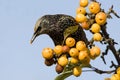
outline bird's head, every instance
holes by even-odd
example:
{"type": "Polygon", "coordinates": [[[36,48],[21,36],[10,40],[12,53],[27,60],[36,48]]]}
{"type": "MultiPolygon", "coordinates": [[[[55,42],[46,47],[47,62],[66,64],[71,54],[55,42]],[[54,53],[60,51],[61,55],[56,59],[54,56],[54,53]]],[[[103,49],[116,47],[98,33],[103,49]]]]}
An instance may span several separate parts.
{"type": "Polygon", "coordinates": [[[47,14],[46,16],[44,16],[38,19],[36,23],[34,28],[34,32],[31,40],[30,41],[31,45],[32,44],[36,37],[42,34],[47,34],[49,31],[49,26],[48,28],[49,22],[47,18],[47,14]]]}

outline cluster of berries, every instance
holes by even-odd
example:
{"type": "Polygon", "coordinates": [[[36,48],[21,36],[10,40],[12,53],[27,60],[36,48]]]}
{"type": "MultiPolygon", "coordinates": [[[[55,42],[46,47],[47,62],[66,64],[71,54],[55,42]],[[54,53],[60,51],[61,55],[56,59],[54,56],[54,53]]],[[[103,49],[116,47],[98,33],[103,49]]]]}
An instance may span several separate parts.
{"type": "MultiPolygon", "coordinates": [[[[53,49],[48,47],[49,48],[44,48],[42,52],[42,55],[45,60],[45,64],[48,66],[50,66],[54,64],[56,64],[56,68],[55,68],[57,73],[60,73],[64,71],[67,66],[69,67],[69,65],[75,65],[70,69],[73,71],[73,75],[76,76],[80,76],[82,69],[81,64],[87,65],[91,64],[90,63],[91,58],[93,60],[97,58],[100,55],[101,51],[99,47],[94,45],[95,46],[88,47],[88,46],[84,41],[80,41],[82,40],[76,42],[74,38],[70,37],[67,37],[65,40],[65,45],[56,45],[53,49]]],[[[76,20],[81,26],[84,30],[90,30],[93,34],[92,40],[97,41],[101,41],[103,38],[100,31],[101,31],[101,27],[105,27],[103,25],[107,24],[106,23],[107,18],[107,14],[101,9],[101,5],[97,2],[95,1],[91,1],[89,4],[89,0],[80,0],[80,4],[79,6],[76,10],[76,16],[75,18],[76,20]],[[88,7],[89,13],[86,11],[87,5],[88,7]]]]}
{"type": "Polygon", "coordinates": [[[81,64],[88,65],[90,64],[90,60],[93,59],[97,58],[100,54],[100,48],[96,46],[93,46],[93,47],[89,49],[85,43],[84,41],[78,41],[76,42],[74,38],[70,37],[68,37],[67,39],[66,37],[65,44],[66,45],[56,45],[53,49],[51,48],[44,48],[42,52],[42,55],[45,60],[45,64],[48,66],[51,66],[52,64],[56,64],[56,72],[59,73],[63,72],[65,67],[70,65],[74,65],[73,69],[72,67],[73,73],[73,75],[76,76],[80,76],[80,75],[82,71],[82,67],[80,66],[81,64]]]}
{"type": "Polygon", "coordinates": [[[107,14],[101,9],[101,5],[97,2],[95,1],[91,1],[89,4],[89,0],[80,0],[80,5],[76,10],[76,21],[80,23],[81,27],[86,30],[90,30],[93,34],[93,40],[96,41],[101,41],[103,39],[101,34],[100,33],[101,27],[103,27],[103,26],[106,22],[107,18],[107,14]],[[89,12],[90,13],[87,13],[86,8],[88,8],[89,12]]]}

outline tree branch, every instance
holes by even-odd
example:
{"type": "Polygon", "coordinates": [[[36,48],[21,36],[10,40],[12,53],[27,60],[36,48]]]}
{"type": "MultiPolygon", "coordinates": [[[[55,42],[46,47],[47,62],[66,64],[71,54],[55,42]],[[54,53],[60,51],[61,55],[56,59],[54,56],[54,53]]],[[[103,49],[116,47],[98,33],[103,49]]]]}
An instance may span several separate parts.
{"type": "MultiPolygon", "coordinates": [[[[94,70],[91,70],[91,71],[95,71],[96,73],[99,73],[99,74],[105,74],[106,73],[106,74],[110,74],[116,71],[115,70],[110,70],[110,71],[104,71],[97,68],[96,68],[92,66],[90,68],[94,70]]],[[[90,70],[89,71],[90,71],[90,70]]]]}
{"type": "Polygon", "coordinates": [[[112,39],[107,41],[107,42],[109,46],[109,48],[112,52],[118,64],[120,65],[120,59],[114,46],[114,41],[113,43],[114,40],[109,37],[109,35],[106,30],[106,24],[102,26],[101,25],[101,29],[103,34],[106,39],[112,39]]]}

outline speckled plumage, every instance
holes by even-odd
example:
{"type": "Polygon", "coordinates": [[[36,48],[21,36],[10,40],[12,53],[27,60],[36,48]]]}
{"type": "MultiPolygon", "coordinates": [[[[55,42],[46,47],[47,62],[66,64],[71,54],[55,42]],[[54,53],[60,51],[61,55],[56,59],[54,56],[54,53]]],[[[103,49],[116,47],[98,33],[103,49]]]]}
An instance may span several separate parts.
{"type": "Polygon", "coordinates": [[[35,38],[41,34],[47,34],[51,37],[55,44],[55,45],[62,44],[64,38],[63,34],[65,29],[71,26],[74,26],[79,25],[79,26],[78,30],[74,33],[70,35],[72,37],[76,39],[76,41],[81,40],[86,42],[87,43],[88,41],[85,34],[83,30],[79,24],[80,23],[77,23],[75,19],[72,17],[68,15],[61,14],[58,14],[54,15],[46,15],[42,17],[39,19],[38,20],[35,25],[34,32],[33,36],[31,40],[31,44],[33,42],[35,38]]]}

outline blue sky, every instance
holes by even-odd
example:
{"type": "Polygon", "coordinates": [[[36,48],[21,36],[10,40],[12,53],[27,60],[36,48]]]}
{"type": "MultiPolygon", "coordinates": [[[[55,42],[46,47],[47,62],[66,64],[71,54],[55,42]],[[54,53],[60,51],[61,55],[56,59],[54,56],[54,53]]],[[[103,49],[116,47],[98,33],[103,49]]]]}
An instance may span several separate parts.
{"type": "MultiPolygon", "coordinates": [[[[49,80],[54,80],[55,76],[57,76],[57,74],[55,71],[55,66],[50,67],[46,67],[44,64],[44,60],[41,55],[41,50],[45,47],[49,47],[53,48],[55,46],[54,45],[51,39],[46,35],[42,35],[38,37],[32,45],[29,42],[32,36],[35,23],[38,18],[46,14],[55,14],[59,13],[66,14],[70,15],[74,17],[76,8],[79,6],[79,0],[31,0],[0,0],[0,80],[42,80],[40,79],[49,80]]],[[[112,15],[114,19],[108,20],[108,31],[111,35],[110,36],[120,43],[120,37],[119,33],[120,27],[120,20],[112,15]]],[[[65,80],[79,80],[77,79],[86,80],[88,79],[93,80],[103,80],[105,76],[106,77],[108,77],[111,75],[100,75],[93,72],[87,72],[89,73],[84,72],[79,78],[77,78],[73,76],[65,80]]],[[[118,0],[100,0],[98,1],[102,2],[102,6],[106,11],[113,3],[115,11],[120,15],[120,1],[118,0]]],[[[107,58],[108,65],[105,66],[100,58],[98,58],[94,61],[90,62],[95,66],[99,66],[97,67],[100,68],[104,70],[110,68],[107,68],[110,64],[112,54],[110,53],[108,57],[107,58]]],[[[105,46],[100,45],[102,50],[104,50],[105,46]]],[[[117,49],[120,46],[116,46],[117,49]]]]}

